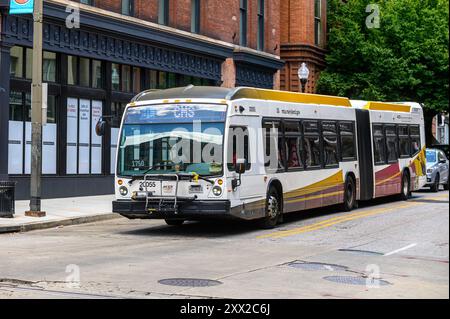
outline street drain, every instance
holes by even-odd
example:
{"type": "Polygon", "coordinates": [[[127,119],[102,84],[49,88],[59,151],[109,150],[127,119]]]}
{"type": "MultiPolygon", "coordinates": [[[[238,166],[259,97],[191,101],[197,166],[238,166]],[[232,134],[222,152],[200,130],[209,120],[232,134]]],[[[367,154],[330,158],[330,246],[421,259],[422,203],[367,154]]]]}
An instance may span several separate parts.
{"type": "Polygon", "coordinates": [[[168,279],[163,279],[158,281],[158,283],[165,285],[184,287],[205,287],[214,286],[222,284],[222,282],[214,280],[205,279],[185,278],[170,278],[168,279]]]}
{"type": "Polygon", "coordinates": [[[316,262],[307,262],[296,261],[286,264],[290,267],[296,268],[309,271],[318,271],[322,270],[329,271],[344,271],[348,269],[348,267],[339,265],[322,263],[316,262]]]}
{"type": "Polygon", "coordinates": [[[384,254],[379,252],[373,251],[362,250],[350,249],[341,249],[337,250],[340,251],[352,253],[364,255],[384,255],[384,254]]]}
{"type": "Polygon", "coordinates": [[[324,279],[332,282],[344,284],[354,285],[381,286],[390,285],[390,283],[389,282],[384,280],[371,278],[372,279],[362,277],[344,276],[329,276],[322,278],[324,279]]]}

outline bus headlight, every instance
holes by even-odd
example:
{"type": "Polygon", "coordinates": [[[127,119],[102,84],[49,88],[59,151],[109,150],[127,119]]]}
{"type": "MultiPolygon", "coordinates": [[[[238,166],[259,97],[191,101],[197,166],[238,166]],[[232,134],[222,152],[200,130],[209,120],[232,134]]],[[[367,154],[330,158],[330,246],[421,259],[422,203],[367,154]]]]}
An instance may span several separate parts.
{"type": "Polygon", "coordinates": [[[213,194],[216,196],[220,196],[222,193],[222,188],[219,186],[214,186],[212,190],[213,194]]]}
{"type": "Polygon", "coordinates": [[[126,196],[128,194],[128,190],[125,186],[121,186],[119,189],[119,192],[121,196],[126,196]]]}

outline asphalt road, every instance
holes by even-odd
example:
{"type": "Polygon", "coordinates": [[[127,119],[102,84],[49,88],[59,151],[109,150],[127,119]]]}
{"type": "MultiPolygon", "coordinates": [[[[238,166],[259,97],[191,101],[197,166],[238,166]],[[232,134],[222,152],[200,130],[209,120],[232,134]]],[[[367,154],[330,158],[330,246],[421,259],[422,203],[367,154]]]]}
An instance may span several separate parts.
{"type": "Polygon", "coordinates": [[[192,222],[179,227],[166,226],[164,222],[144,220],[130,221],[122,218],[109,221],[26,233],[0,235],[0,298],[270,298],[449,298],[449,193],[445,191],[437,193],[423,191],[414,194],[413,199],[403,203],[391,198],[360,205],[359,209],[347,213],[341,212],[335,207],[292,214],[285,218],[285,223],[273,230],[259,230],[251,223],[209,222],[192,222]],[[182,286],[166,285],[161,280],[174,278],[215,280],[213,282],[177,280],[171,282],[182,286]]]}

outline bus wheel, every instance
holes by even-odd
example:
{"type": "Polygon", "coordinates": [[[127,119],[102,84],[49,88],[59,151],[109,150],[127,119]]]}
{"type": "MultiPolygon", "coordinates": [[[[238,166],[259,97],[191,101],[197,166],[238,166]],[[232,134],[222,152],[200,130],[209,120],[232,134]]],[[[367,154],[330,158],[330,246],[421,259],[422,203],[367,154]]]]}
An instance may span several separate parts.
{"type": "Polygon", "coordinates": [[[409,176],[407,173],[403,173],[402,176],[401,191],[400,196],[400,200],[408,200],[408,199],[410,195],[410,181],[409,176]]]}
{"type": "Polygon", "coordinates": [[[281,204],[278,193],[274,187],[270,187],[269,191],[267,195],[266,204],[266,216],[259,221],[259,226],[264,229],[269,229],[273,228],[277,225],[280,220],[282,212],[281,211],[281,204]]]}
{"type": "Polygon", "coordinates": [[[439,190],[440,181],[440,177],[438,173],[435,178],[435,182],[434,183],[431,187],[431,191],[434,192],[438,192],[439,190]]]}
{"type": "Polygon", "coordinates": [[[170,226],[181,226],[184,222],[184,220],[174,219],[165,219],[166,224],[170,226]]]}
{"type": "Polygon", "coordinates": [[[347,177],[345,184],[344,191],[344,202],[341,208],[345,211],[351,211],[356,205],[356,189],[354,180],[350,177],[347,177]]]}

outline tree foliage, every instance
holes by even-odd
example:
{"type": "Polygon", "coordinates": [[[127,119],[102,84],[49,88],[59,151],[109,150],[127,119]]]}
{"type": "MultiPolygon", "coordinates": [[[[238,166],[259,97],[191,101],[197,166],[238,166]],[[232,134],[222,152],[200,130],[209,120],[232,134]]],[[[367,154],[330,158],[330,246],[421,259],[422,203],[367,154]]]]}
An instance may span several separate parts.
{"type": "Polygon", "coordinates": [[[318,84],[318,93],[345,96],[355,99],[387,101],[415,101],[424,103],[428,110],[439,111],[448,110],[449,68],[449,55],[448,51],[449,39],[449,0],[347,0],[329,0],[328,22],[329,28],[328,52],[326,56],[327,67],[321,74],[318,84]],[[379,6],[380,28],[367,28],[366,19],[371,14],[366,12],[366,5],[375,3],[379,6]]]}

